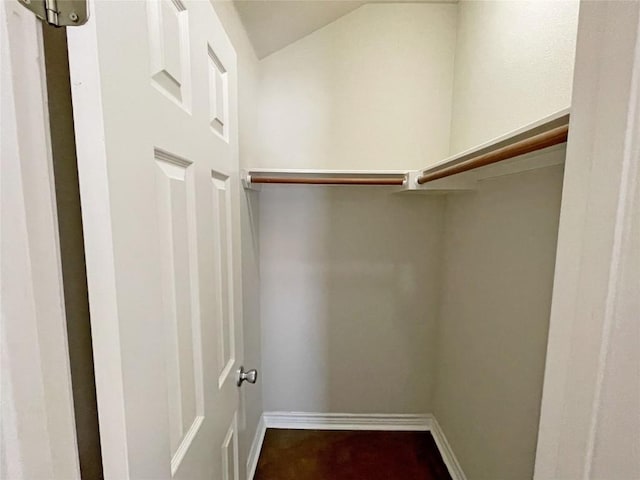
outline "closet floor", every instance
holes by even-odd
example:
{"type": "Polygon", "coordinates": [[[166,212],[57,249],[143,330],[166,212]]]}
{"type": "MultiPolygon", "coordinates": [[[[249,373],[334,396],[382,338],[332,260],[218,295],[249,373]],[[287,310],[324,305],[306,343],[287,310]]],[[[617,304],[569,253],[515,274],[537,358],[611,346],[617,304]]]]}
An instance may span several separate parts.
{"type": "Polygon", "coordinates": [[[254,480],[430,480],[452,480],[430,432],[362,431],[295,430],[277,429],[268,429],[262,447],[254,480]]]}

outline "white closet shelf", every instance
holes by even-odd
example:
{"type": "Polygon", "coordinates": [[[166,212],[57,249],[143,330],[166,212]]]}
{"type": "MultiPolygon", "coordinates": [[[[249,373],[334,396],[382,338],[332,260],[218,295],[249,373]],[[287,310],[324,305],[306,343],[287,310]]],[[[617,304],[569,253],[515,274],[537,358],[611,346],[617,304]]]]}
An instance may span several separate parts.
{"type": "Polygon", "coordinates": [[[478,181],[488,178],[540,168],[562,163],[565,157],[556,155],[538,155],[538,151],[566,143],[571,109],[567,108],[473,148],[465,151],[417,171],[409,172],[404,191],[450,191],[475,189],[478,181]]]}
{"type": "Polygon", "coordinates": [[[475,190],[478,180],[560,164],[565,160],[562,155],[537,155],[536,152],[566,143],[570,114],[567,108],[510,132],[478,146],[416,171],[396,170],[340,170],[251,168],[242,172],[243,186],[248,189],[258,189],[264,184],[295,185],[350,185],[395,186],[403,187],[399,192],[441,192],[467,190],[475,190]]]}
{"type": "Polygon", "coordinates": [[[304,169],[277,169],[256,168],[243,171],[242,176],[243,186],[248,189],[255,189],[264,184],[271,185],[340,185],[363,186],[402,186],[406,183],[407,171],[401,170],[326,170],[304,169]]]}

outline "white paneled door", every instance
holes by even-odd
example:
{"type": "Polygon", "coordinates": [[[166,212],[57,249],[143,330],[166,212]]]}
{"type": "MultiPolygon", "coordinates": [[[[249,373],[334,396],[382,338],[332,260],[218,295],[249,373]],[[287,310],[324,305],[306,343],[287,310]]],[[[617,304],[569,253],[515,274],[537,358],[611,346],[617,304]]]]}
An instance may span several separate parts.
{"type": "Polygon", "coordinates": [[[100,427],[105,475],[107,479],[239,479],[237,428],[240,411],[235,377],[241,352],[238,232],[237,89],[236,54],[209,1],[154,0],[150,1],[97,1],[90,3],[91,18],[86,25],[68,29],[69,51],[85,240],[100,427]]]}

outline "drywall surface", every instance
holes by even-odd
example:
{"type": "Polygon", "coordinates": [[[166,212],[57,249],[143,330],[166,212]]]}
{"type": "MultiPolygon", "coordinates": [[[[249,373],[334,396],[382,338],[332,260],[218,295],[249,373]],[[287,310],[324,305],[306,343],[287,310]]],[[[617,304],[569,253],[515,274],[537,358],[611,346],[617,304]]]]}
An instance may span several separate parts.
{"type": "MultiPolygon", "coordinates": [[[[484,479],[517,480],[532,478],[542,390],[563,174],[562,165],[482,181],[478,192],[448,196],[446,204],[442,286],[436,366],[437,370],[434,398],[434,412],[468,478],[474,480],[484,479]]],[[[558,148],[544,155],[564,156],[564,148],[558,148]]]]}
{"type": "Polygon", "coordinates": [[[252,0],[233,0],[236,6],[258,57],[262,58],[302,38],[361,6],[365,2],[361,0],[319,1],[267,1],[256,2],[252,0]]]}
{"type": "Polygon", "coordinates": [[[552,1],[541,0],[529,1],[502,1],[498,0],[476,1],[461,0],[458,6],[458,30],[455,57],[455,73],[451,130],[451,154],[457,153],[570,106],[578,15],[578,0],[552,1]]]}
{"type": "MultiPolygon", "coordinates": [[[[255,368],[261,371],[261,332],[259,302],[259,272],[257,222],[256,196],[247,194],[244,189],[240,189],[241,256],[242,260],[242,315],[243,345],[242,360],[246,368],[255,368]]],[[[255,150],[255,132],[257,84],[258,80],[257,65],[258,61],[232,2],[212,2],[229,36],[236,51],[238,64],[239,159],[241,168],[251,163],[255,150]]],[[[255,385],[246,385],[240,390],[239,449],[241,464],[240,478],[244,478],[245,463],[263,408],[261,381],[255,385]]]]}
{"type": "Polygon", "coordinates": [[[260,61],[261,85],[259,117],[260,156],[252,167],[289,168],[368,169],[415,169],[448,156],[457,5],[453,4],[368,4],[260,61]]]}
{"type": "Polygon", "coordinates": [[[431,413],[431,398],[435,361],[434,355],[442,230],[443,197],[393,195],[382,187],[290,187],[264,187],[260,194],[260,261],[264,406],[266,411],[293,411],[351,413],[431,413]]]}

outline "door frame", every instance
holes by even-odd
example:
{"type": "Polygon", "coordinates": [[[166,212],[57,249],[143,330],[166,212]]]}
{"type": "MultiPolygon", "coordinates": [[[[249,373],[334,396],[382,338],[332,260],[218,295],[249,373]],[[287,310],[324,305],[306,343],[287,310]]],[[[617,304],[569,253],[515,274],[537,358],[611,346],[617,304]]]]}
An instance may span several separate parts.
{"type": "MultiPolygon", "coordinates": [[[[563,478],[591,478],[596,452],[596,439],[602,428],[604,382],[617,377],[619,383],[628,385],[634,381],[632,372],[608,371],[607,365],[616,346],[612,333],[627,319],[640,317],[640,311],[623,297],[633,288],[625,267],[632,258],[632,228],[640,213],[638,208],[640,156],[640,3],[632,2],[582,0],[580,7],[571,119],[567,149],[546,363],[534,478],[540,480],[563,478]]],[[[607,437],[607,441],[630,463],[629,447],[621,449],[620,444],[607,437]]],[[[623,409],[616,414],[632,422],[630,412],[623,409]]],[[[635,273],[636,285],[640,284],[640,274],[635,273]]],[[[636,350],[634,362],[640,362],[640,356],[636,350]]]]}
{"type": "Polygon", "coordinates": [[[1,391],[2,417],[0,455],[0,476],[5,479],[33,478],[80,479],[63,288],[46,86],[42,26],[34,15],[16,2],[0,1],[2,118],[1,136],[2,232],[1,291],[2,313],[1,332],[2,376],[1,391]]]}

